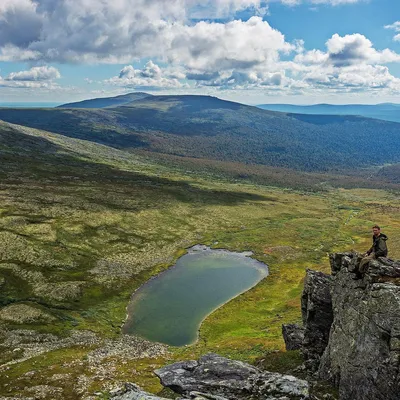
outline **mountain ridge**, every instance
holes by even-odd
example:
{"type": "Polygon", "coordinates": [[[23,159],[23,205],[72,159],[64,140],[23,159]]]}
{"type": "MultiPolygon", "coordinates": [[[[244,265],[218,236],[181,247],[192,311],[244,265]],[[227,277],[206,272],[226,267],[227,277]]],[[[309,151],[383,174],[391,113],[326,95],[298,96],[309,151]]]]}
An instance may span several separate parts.
{"type": "Polygon", "coordinates": [[[133,152],[141,150],[175,156],[272,166],[311,172],[320,172],[349,170],[400,163],[400,126],[396,123],[349,115],[316,115],[283,113],[265,110],[208,96],[168,96],[164,95],[141,98],[121,106],[103,109],[68,109],[64,108],[23,110],[14,109],[0,110],[0,119],[13,123],[90,141],[133,152]]]}
{"type": "Polygon", "coordinates": [[[139,100],[143,98],[151,96],[150,94],[142,92],[133,92],[128,94],[111,97],[89,99],[77,102],[66,103],[56,107],[57,108],[100,108],[115,107],[132,102],[132,101],[139,100]]]}
{"type": "Polygon", "coordinates": [[[384,120],[392,122],[400,122],[400,104],[390,103],[381,103],[373,105],[367,104],[368,105],[360,104],[349,104],[337,105],[324,103],[311,105],[298,105],[278,103],[276,104],[261,104],[256,106],[262,109],[280,112],[303,114],[328,115],[359,115],[364,117],[384,120]]]}

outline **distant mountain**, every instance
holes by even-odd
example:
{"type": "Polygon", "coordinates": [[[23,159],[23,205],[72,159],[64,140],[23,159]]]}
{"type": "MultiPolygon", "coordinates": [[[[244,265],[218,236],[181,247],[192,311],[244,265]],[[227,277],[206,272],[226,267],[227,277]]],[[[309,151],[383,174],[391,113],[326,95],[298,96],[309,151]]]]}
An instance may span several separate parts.
{"type": "Polygon", "coordinates": [[[58,106],[57,108],[100,108],[115,107],[130,103],[134,101],[142,99],[151,96],[150,94],[139,92],[134,92],[136,93],[131,93],[114,97],[102,98],[98,98],[86,100],[79,102],[69,103],[58,106]]]}
{"type": "Polygon", "coordinates": [[[0,118],[6,121],[49,131],[75,138],[84,139],[133,152],[144,151],[174,156],[281,167],[311,172],[351,170],[373,166],[400,162],[400,124],[355,116],[313,115],[278,113],[206,96],[153,96],[141,99],[119,107],[100,109],[40,109],[34,110],[0,109],[0,118]]]}
{"type": "Polygon", "coordinates": [[[348,105],[338,105],[324,104],[308,105],[304,106],[300,105],[280,104],[263,104],[256,106],[262,109],[266,110],[290,113],[326,115],[355,115],[395,122],[400,122],[400,104],[386,103],[374,105],[364,105],[360,104],[348,105]]]}

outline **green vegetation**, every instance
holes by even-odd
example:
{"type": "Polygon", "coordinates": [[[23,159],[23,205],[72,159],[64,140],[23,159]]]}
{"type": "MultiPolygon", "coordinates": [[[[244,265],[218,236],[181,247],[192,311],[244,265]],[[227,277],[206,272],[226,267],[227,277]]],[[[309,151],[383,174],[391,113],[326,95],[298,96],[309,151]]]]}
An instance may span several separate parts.
{"type": "Polygon", "coordinates": [[[329,115],[357,115],[369,118],[374,118],[396,122],[400,122],[400,104],[386,103],[373,105],[357,104],[341,105],[321,104],[302,106],[298,105],[278,104],[265,104],[257,106],[262,109],[281,112],[304,114],[329,115]]]}
{"type": "Polygon", "coordinates": [[[114,97],[104,98],[99,98],[81,101],[79,102],[70,103],[59,106],[58,108],[99,108],[114,107],[130,103],[134,101],[139,100],[143,98],[152,96],[146,93],[137,92],[131,93],[114,97]]]}
{"type": "Polygon", "coordinates": [[[268,357],[267,365],[278,370],[284,365],[295,366],[297,357],[284,352],[280,331],[282,323],[300,321],[299,301],[305,269],[312,268],[328,271],[328,252],[355,249],[362,251],[370,247],[369,227],[378,221],[390,238],[391,257],[399,257],[400,203],[396,184],[390,185],[390,190],[358,189],[356,176],[347,181],[347,190],[321,184],[326,177],[313,176],[307,184],[301,185],[302,173],[288,179],[287,188],[275,187],[280,173],[261,167],[222,163],[213,173],[213,161],[197,164],[190,159],[173,158],[171,166],[164,155],[152,157],[152,152],[131,153],[99,144],[41,131],[1,123],[0,128],[0,318],[0,364],[9,363],[1,368],[0,395],[31,395],[42,389],[42,398],[80,399],[86,394],[107,390],[125,381],[133,381],[154,392],[162,390],[152,373],[157,366],[182,358],[191,358],[210,351],[253,362],[268,357]],[[153,349],[150,345],[121,342],[120,328],[125,318],[125,308],[133,291],[155,274],[173,264],[186,248],[199,243],[239,251],[252,250],[256,258],[270,265],[270,276],[253,289],[225,305],[210,316],[202,326],[198,344],[186,348],[153,349]],[[256,173],[238,177],[247,168],[256,173]]]}
{"type": "MultiPolygon", "coordinates": [[[[311,172],[343,173],[352,175],[363,174],[370,181],[377,171],[363,171],[362,169],[400,162],[399,150],[400,136],[399,124],[355,116],[335,116],[288,114],[273,112],[205,96],[149,96],[118,107],[99,109],[38,109],[34,110],[0,109],[0,118],[6,121],[62,134],[66,136],[83,139],[134,152],[144,150],[159,154],[236,163],[262,165],[311,172]]],[[[387,178],[382,175],[377,181],[387,178]]]]}

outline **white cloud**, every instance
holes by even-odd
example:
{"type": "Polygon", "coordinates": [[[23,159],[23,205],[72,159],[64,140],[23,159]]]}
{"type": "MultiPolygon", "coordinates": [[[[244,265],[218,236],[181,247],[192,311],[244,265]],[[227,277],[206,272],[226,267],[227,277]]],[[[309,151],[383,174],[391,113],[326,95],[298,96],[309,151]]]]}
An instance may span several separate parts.
{"type": "Polygon", "coordinates": [[[396,22],[390,25],[386,25],[385,28],[386,29],[391,29],[395,31],[397,33],[393,38],[394,41],[400,41],[400,21],[396,21],[396,22]]]}
{"type": "Polygon", "coordinates": [[[262,64],[271,64],[278,61],[280,52],[287,53],[294,49],[294,46],[286,42],[283,34],[273,28],[259,17],[253,17],[246,21],[235,20],[225,24],[219,23],[200,22],[193,26],[184,26],[176,27],[173,40],[167,54],[168,61],[174,64],[183,64],[189,69],[208,71],[235,69],[247,69],[262,64]]]}
{"type": "Polygon", "coordinates": [[[185,85],[173,74],[163,70],[156,64],[151,61],[149,61],[143,69],[136,69],[131,65],[126,66],[120,71],[119,75],[105,81],[105,84],[118,86],[135,89],[146,89],[151,90],[170,88],[180,88],[185,85]]]}
{"type": "Polygon", "coordinates": [[[0,77],[0,87],[23,88],[55,88],[59,86],[53,82],[61,77],[60,73],[57,68],[45,66],[40,67],[32,67],[30,70],[14,72],[10,73],[7,77],[4,78],[0,77]]]}
{"type": "Polygon", "coordinates": [[[288,62],[286,68],[291,70],[296,79],[304,82],[312,88],[323,88],[336,91],[379,90],[395,91],[400,89],[400,80],[392,75],[386,65],[380,65],[392,62],[400,62],[400,55],[388,49],[378,50],[374,48],[372,42],[363,35],[357,34],[342,36],[335,34],[326,42],[327,52],[318,50],[304,51],[294,57],[293,62],[288,62]]]}
{"type": "MultiPolygon", "coordinates": [[[[0,0],[0,61],[27,61],[39,63],[65,62],[74,63],[118,63],[126,65],[118,74],[102,83],[127,88],[167,88],[206,87],[224,89],[246,89],[263,88],[267,91],[284,90],[305,90],[324,87],[330,90],[355,90],[359,88],[394,90],[398,86],[398,79],[392,76],[385,63],[400,62],[400,55],[389,49],[377,50],[366,36],[359,34],[341,36],[337,34],[328,39],[325,50],[315,49],[307,51],[302,41],[287,42],[283,33],[275,29],[260,16],[267,12],[269,2],[278,1],[292,7],[298,4],[333,5],[357,3],[364,0],[136,0],[0,0]],[[236,13],[250,9],[253,17],[245,21],[235,19],[236,13]],[[151,59],[143,68],[134,68],[132,64],[151,59]],[[195,16],[206,21],[192,21],[195,16]],[[212,20],[216,18],[225,18],[225,22],[212,20]]],[[[0,85],[54,87],[59,71],[51,67],[35,67],[30,70],[18,72],[0,80],[0,85]]],[[[386,27],[395,31],[400,41],[400,21],[386,27]]]]}
{"type": "Polygon", "coordinates": [[[7,80],[16,81],[47,81],[52,80],[59,79],[61,76],[57,68],[45,66],[40,67],[34,67],[27,71],[11,72],[7,78],[7,80]]]}
{"type": "MultiPolygon", "coordinates": [[[[259,42],[254,50],[261,50],[261,57],[265,57],[265,48],[274,44],[269,40],[271,35],[267,32],[269,25],[260,20],[250,29],[252,23],[237,21],[227,23],[213,24],[209,22],[192,23],[189,19],[199,14],[204,19],[227,17],[233,17],[238,12],[250,8],[255,16],[266,14],[268,4],[271,0],[94,0],[1,0],[0,9],[0,53],[3,60],[16,61],[38,59],[47,62],[96,63],[129,63],[140,58],[167,59],[175,55],[182,42],[182,34],[187,34],[192,41],[185,43],[192,47],[191,54],[196,53],[194,48],[206,35],[206,40],[210,43],[212,34],[225,35],[241,39],[236,42],[231,41],[227,50],[233,54],[241,54],[246,45],[252,46],[255,41],[260,42],[259,37],[249,37],[250,32],[267,35],[266,44],[261,48],[259,42]]],[[[311,2],[337,4],[350,0],[306,0],[311,2]]],[[[294,1],[280,0],[288,4],[294,1]]],[[[283,40],[278,37],[278,43],[283,40]]]]}
{"type": "Polygon", "coordinates": [[[359,63],[367,63],[371,64],[378,63],[400,62],[400,55],[388,49],[384,49],[383,51],[377,51],[373,46],[372,42],[363,35],[359,34],[347,35],[343,37],[335,33],[327,42],[327,44],[329,59],[334,65],[349,65],[359,63]]]}
{"type": "Polygon", "coordinates": [[[0,48],[0,61],[7,62],[31,61],[39,59],[42,55],[38,52],[18,47],[12,44],[7,44],[0,48]]]}
{"type": "Polygon", "coordinates": [[[302,79],[312,87],[330,89],[335,91],[376,90],[384,90],[384,89],[396,91],[400,89],[400,80],[391,74],[386,66],[360,65],[353,65],[341,68],[337,68],[332,66],[328,68],[315,68],[306,73],[302,79]]]}

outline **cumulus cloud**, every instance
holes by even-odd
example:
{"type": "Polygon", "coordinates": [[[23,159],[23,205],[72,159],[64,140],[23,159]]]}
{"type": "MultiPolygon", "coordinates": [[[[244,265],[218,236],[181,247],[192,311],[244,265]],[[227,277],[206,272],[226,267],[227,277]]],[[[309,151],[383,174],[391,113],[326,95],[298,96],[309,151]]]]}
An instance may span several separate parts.
{"type": "Polygon", "coordinates": [[[253,17],[246,21],[235,20],[225,24],[217,23],[200,22],[193,26],[182,26],[176,30],[172,44],[167,57],[169,62],[183,64],[189,69],[209,71],[232,69],[246,69],[262,64],[271,64],[278,61],[280,52],[287,53],[294,49],[294,46],[286,42],[283,34],[270,26],[268,22],[264,21],[259,17],[253,17]]]}
{"type": "MultiPolygon", "coordinates": [[[[0,61],[26,61],[38,63],[64,62],[71,63],[116,63],[127,65],[119,73],[104,82],[108,85],[130,88],[172,88],[205,86],[219,88],[281,90],[299,89],[303,90],[322,87],[341,90],[348,88],[384,88],[391,90],[398,86],[398,79],[392,76],[385,64],[391,62],[400,62],[400,55],[389,49],[377,50],[368,38],[360,34],[341,36],[337,34],[328,39],[325,50],[314,49],[307,52],[303,41],[287,42],[283,33],[275,29],[260,16],[266,14],[269,2],[278,1],[292,7],[298,4],[333,5],[357,3],[364,0],[124,0],[0,0],[0,61]],[[237,19],[237,12],[250,9],[254,16],[247,20],[237,19]],[[151,59],[143,68],[135,68],[132,64],[151,59]]],[[[59,75],[58,71],[49,67],[35,67],[28,71],[22,71],[1,79],[1,85],[53,85],[59,75]]],[[[400,21],[386,27],[400,33],[400,21]]]]}
{"type": "Polygon", "coordinates": [[[60,73],[57,68],[46,66],[41,66],[39,67],[32,67],[30,70],[14,72],[10,73],[7,77],[4,78],[0,77],[0,87],[28,88],[53,88],[58,86],[53,82],[61,77],[60,73]]]}
{"type": "Polygon", "coordinates": [[[327,52],[318,50],[304,51],[294,57],[293,62],[287,63],[287,67],[294,75],[312,88],[322,88],[340,91],[373,90],[381,90],[386,89],[392,91],[400,90],[400,80],[392,75],[386,65],[380,65],[392,62],[400,62],[400,55],[388,49],[378,50],[374,48],[372,42],[363,35],[357,34],[342,36],[335,34],[326,42],[327,52]]]}
{"type": "Polygon", "coordinates": [[[327,42],[327,44],[329,59],[334,65],[341,66],[350,65],[360,63],[377,63],[400,62],[400,55],[388,49],[381,51],[377,51],[373,46],[372,42],[363,35],[359,34],[347,35],[343,37],[335,33],[327,42]]]}
{"type": "Polygon", "coordinates": [[[386,29],[391,29],[395,31],[396,33],[394,37],[393,38],[394,41],[400,41],[400,21],[398,21],[390,25],[386,25],[385,28],[386,29]]]}
{"type": "Polygon", "coordinates": [[[47,81],[57,79],[59,79],[61,76],[57,68],[45,66],[40,67],[34,67],[27,71],[23,71],[15,72],[10,73],[7,79],[11,81],[47,81]]]}
{"type": "MultiPolygon", "coordinates": [[[[244,34],[236,43],[230,43],[232,53],[239,55],[247,43],[250,47],[253,40],[263,38],[245,36],[251,33],[266,34],[266,44],[261,50],[264,56],[265,47],[274,44],[269,41],[271,34],[267,32],[268,26],[254,20],[251,24],[240,21],[226,24],[201,21],[197,24],[190,20],[198,14],[204,19],[230,17],[235,16],[237,12],[250,8],[256,16],[266,13],[269,1],[256,0],[97,0],[1,0],[0,9],[0,52],[3,60],[12,60],[16,61],[38,59],[46,62],[97,63],[129,63],[136,59],[144,58],[163,59],[173,58],[184,42],[193,49],[205,37],[210,42],[214,33],[237,37],[244,34]],[[183,40],[182,34],[187,34],[191,41],[183,40]]],[[[311,2],[339,4],[350,0],[306,0],[311,2]]]]}
{"type": "Polygon", "coordinates": [[[303,78],[305,82],[312,87],[330,89],[337,91],[349,91],[372,90],[379,90],[386,89],[396,91],[400,88],[400,80],[389,73],[389,69],[385,66],[361,65],[353,65],[342,68],[315,68],[306,73],[303,78]]]}
{"type": "Polygon", "coordinates": [[[189,20],[193,13],[201,9],[204,18],[217,17],[223,14],[233,14],[238,11],[251,7],[258,9],[262,9],[262,0],[210,0],[205,3],[199,0],[73,0],[2,0],[0,7],[0,52],[4,46],[20,48],[19,59],[25,54],[29,58],[40,53],[40,59],[47,61],[78,62],[125,62],[136,58],[151,57],[163,57],[170,48],[175,37],[183,27],[191,28],[189,20]],[[29,55],[23,52],[30,51],[29,55]]]}
{"type": "MultiPolygon", "coordinates": [[[[163,71],[159,66],[152,61],[148,61],[143,69],[136,69],[131,65],[124,66],[118,75],[106,81],[103,83],[112,85],[135,89],[151,89],[180,88],[184,86],[184,85],[175,74],[167,71],[163,71]]],[[[179,77],[184,79],[184,75],[179,77]]]]}

